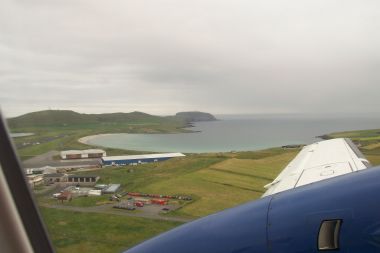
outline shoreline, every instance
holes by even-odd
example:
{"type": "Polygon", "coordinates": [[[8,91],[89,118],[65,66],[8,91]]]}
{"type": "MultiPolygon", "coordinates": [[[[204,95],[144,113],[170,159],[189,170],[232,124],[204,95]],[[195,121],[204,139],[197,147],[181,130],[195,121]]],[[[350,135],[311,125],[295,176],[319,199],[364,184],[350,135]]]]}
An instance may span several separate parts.
{"type": "MultiPolygon", "coordinates": [[[[292,149],[301,147],[308,144],[288,144],[286,145],[272,146],[260,148],[259,149],[241,150],[237,149],[239,150],[231,149],[233,150],[210,151],[203,151],[199,152],[191,151],[192,152],[181,151],[182,153],[193,154],[208,154],[229,153],[249,152],[253,152],[260,151],[270,149],[292,149]]],[[[176,152],[174,151],[161,151],[145,150],[133,149],[110,147],[99,145],[94,144],[90,143],[91,140],[100,137],[118,134],[129,134],[127,133],[108,133],[104,134],[96,134],[82,137],[76,140],[80,143],[90,146],[95,146],[105,148],[115,149],[127,151],[142,152],[158,153],[167,152],[176,152]]]]}
{"type": "Polygon", "coordinates": [[[126,134],[124,133],[108,133],[106,134],[98,134],[86,136],[82,137],[77,140],[78,142],[86,145],[94,145],[90,143],[89,142],[93,139],[98,137],[109,136],[107,135],[122,134],[126,134]]]}

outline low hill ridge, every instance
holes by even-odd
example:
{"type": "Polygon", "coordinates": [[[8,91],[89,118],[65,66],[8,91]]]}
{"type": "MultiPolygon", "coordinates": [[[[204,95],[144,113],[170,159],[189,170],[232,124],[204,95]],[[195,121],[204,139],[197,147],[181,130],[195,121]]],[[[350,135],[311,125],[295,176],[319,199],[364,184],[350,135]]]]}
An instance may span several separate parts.
{"type": "Polygon", "coordinates": [[[164,117],[152,115],[137,111],[126,113],[120,112],[114,113],[92,114],[86,114],[68,110],[45,110],[43,111],[32,112],[20,116],[8,119],[8,123],[11,128],[30,127],[55,126],[80,125],[89,124],[97,124],[111,122],[125,123],[130,122],[146,122],[146,121],[159,123],[171,121],[184,121],[185,123],[194,121],[215,120],[215,117],[208,113],[196,112],[182,112],[178,113],[174,116],[164,117]]]}
{"type": "Polygon", "coordinates": [[[83,114],[69,110],[46,110],[42,111],[28,113],[20,116],[8,119],[8,123],[10,127],[47,126],[71,125],[88,124],[93,124],[107,122],[123,122],[145,120],[149,120],[160,121],[164,118],[157,116],[155,116],[140,112],[122,113],[89,114],[83,114]]]}

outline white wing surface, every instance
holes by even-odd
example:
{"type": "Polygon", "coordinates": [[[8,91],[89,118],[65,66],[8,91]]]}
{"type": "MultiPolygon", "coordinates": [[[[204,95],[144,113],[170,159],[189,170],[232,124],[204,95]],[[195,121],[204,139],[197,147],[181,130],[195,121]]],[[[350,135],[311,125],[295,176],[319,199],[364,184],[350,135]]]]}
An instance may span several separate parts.
{"type": "Polygon", "coordinates": [[[346,174],[371,167],[369,162],[358,149],[354,143],[349,139],[340,138],[317,142],[306,146],[301,151],[287,166],[272,183],[265,186],[267,189],[263,197],[304,185],[316,182],[341,175],[346,174]]]}

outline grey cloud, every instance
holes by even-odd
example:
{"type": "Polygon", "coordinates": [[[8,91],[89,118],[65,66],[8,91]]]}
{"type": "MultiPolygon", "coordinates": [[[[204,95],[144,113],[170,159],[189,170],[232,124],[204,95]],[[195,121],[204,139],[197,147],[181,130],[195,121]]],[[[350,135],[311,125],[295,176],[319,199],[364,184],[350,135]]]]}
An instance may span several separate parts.
{"type": "Polygon", "coordinates": [[[216,113],[263,113],[290,112],[294,113],[357,112],[375,111],[380,105],[376,96],[380,91],[379,81],[380,77],[380,8],[378,1],[331,0],[261,1],[241,1],[200,0],[194,1],[162,0],[158,1],[130,0],[95,1],[91,0],[43,1],[5,1],[0,12],[0,103],[8,115],[15,115],[35,109],[64,108],[85,112],[130,111],[139,110],[160,114],[169,114],[181,110],[204,110],[216,113]]]}

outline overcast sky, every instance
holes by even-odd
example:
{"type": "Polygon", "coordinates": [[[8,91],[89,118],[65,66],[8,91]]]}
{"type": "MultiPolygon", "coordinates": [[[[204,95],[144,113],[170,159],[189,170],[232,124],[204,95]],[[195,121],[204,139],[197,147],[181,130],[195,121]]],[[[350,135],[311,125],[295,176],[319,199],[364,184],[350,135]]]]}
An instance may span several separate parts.
{"type": "Polygon", "coordinates": [[[216,113],[311,113],[380,112],[380,1],[376,0],[259,0],[228,0],[150,0],[111,0],[103,1],[87,0],[2,0],[0,11],[0,105],[7,116],[13,116],[32,111],[50,109],[67,109],[89,113],[143,111],[148,113],[164,115],[186,110],[198,110],[216,113]]]}

